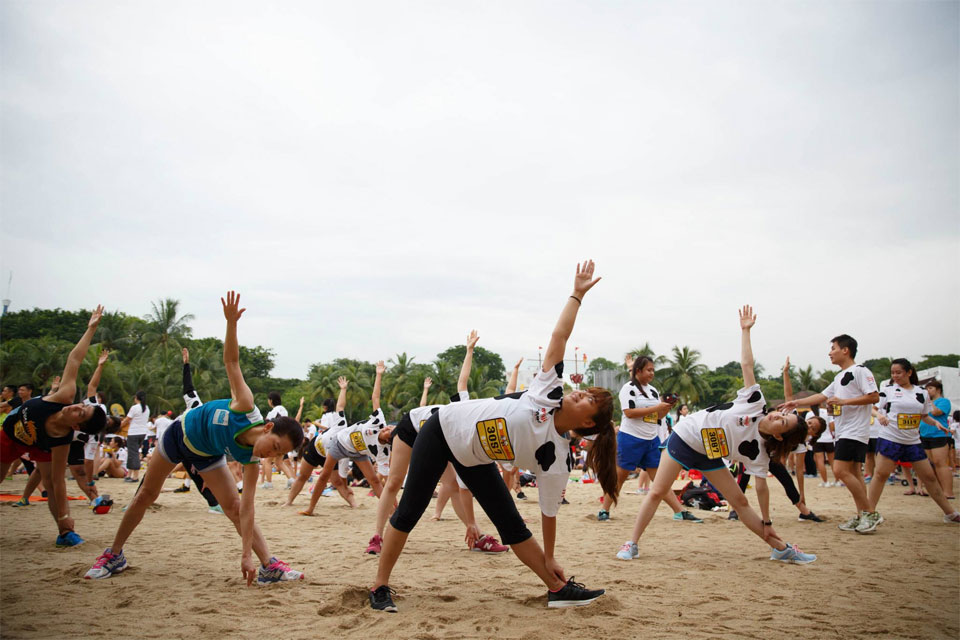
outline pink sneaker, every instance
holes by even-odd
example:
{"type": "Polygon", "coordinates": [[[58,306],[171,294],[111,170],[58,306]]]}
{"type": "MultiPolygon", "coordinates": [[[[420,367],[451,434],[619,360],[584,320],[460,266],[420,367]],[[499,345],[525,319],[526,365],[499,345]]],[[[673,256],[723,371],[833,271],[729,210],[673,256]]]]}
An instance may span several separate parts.
{"type": "Polygon", "coordinates": [[[375,555],[380,554],[382,545],[382,536],[375,534],[370,540],[367,548],[365,553],[375,555]]]}
{"type": "Polygon", "coordinates": [[[501,544],[492,536],[488,535],[482,535],[477,541],[472,550],[484,553],[496,554],[503,553],[509,550],[509,547],[501,544]]]}

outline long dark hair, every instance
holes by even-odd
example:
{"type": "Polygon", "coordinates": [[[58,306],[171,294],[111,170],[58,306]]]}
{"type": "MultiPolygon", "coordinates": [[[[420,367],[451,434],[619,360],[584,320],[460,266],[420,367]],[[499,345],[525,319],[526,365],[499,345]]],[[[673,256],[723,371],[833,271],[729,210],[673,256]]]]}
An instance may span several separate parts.
{"type": "Polygon", "coordinates": [[[329,412],[333,412],[336,407],[336,400],[332,398],[327,398],[323,400],[322,406],[324,413],[329,412]]]}
{"type": "Polygon", "coordinates": [[[613,405],[613,398],[609,391],[600,387],[591,387],[586,390],[594,399],[597,410],[593,417],[594,425],[586,428],[574,429],[574,433],[580,436],[591,436],[596,435],[587,457],[586,465],[596,473],[598,480],[606,495],[610,496],[613,504],[617,503],[619,491],[616,463],[616,456],[617,446],[615,429],[612,421],[613,405]]]}
{"type": "Polygon", "coordinates": [[[302,426],[294,419],[286,416],[280,416],[272,420],[273,426],[272,433],[280,437],[286,437],[292,444],[292,450],[296,450],[300,447],[304,440],[304,434],[302,426]]]}
{"type": "Polygon", "coordinates": [[[782,462],[786,457],[790,453],[796,449],[798,445],[806,441],[807,433],[807,427],[806,423],[798,413],[788,414],[793,415],[796,419],[796,424],[787,431],[782,434],[779,440],[773,437],[761,433],[764,443],[765,449],[771,462],[782,462]]]}
{"type": "Polygon", "coordinates": [[[908,359],[902,358],[898,358],[891,361],[891,366],[896,365],[900,366],[905,371],[910,371],[909,380],[912,385],[919,385],[919,379],[915,369],[908,359]]]}
{"type": "Polygon", "coordinates": [[[631,379],[636,385],[640,392],[644,397],[648,397],[646,393],[643,390],[637,378],[638,375],[648,363],[653,363],[653,359],[648,356],[642,356],[635,359],[631,371],[631,379]]]}
{"type": "Polygon", "coordinates": [[[142,411],[145,413],[147,409],[146,400],[146,394],[144,390],[140,390],[136,392],[135,397],[139,403],[142,411]]]}

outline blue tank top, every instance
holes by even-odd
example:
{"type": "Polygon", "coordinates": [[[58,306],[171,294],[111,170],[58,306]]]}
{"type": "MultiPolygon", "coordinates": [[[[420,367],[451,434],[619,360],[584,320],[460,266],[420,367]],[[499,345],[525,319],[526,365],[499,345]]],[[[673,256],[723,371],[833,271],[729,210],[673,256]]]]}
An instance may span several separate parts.
{"type": "Polygon", "coordinates": [[[189,411],[184,418],[184,441],[188,448],[199,456],[218,457],[229,451],[235,460],[243,464],[247,464],[258,461],[253,456],[252,448],[239,444],[236,440],[238,436],[253,427],[264,423],[261,413],[255,406],[250,412],[236,412],[230,409],[231,399],[224,399],[209,402],[189,411]]]}

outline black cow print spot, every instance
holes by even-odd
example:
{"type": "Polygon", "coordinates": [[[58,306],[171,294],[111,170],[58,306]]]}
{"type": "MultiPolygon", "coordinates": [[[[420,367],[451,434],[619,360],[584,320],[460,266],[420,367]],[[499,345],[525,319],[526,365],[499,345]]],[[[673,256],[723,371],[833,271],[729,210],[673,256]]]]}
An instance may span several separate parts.
{"type": "Polygon", "coordinates": [[[371,424],[375,426],[379,424],[379,418],[375,416],[371,424]]]}
{"type": "Polygon", "coordinates": [[[535,457],[543,471],[548,471],[551,466],[556,462],[556,454],[554,442],[547,442],[536,450],[535,457]]]}
{"type": "Polygon", "coordinates": [[[197,407],[201,405],[202,404],[198,401],[200,400],[196,400],[192,402],[190,408],[192,409],[197,407]]]}
{"type": "Polygon", "coordinates": [[[758,440],[753,440],[741,442],[738,448],[739,453],[747,457],[751,460],[755,460],[759,454],[759,445],[758,440]]]}
{"type": "Polygon", "coordinates": [[[374,444],[370,444],[368,448],[374,456],[376,456],[378,452],[378,446],[374,444]]]}
{"type": "Polygon", "coordinates": [[[345,419],[343,419],[338,422],[338,426],[344,426],[347,424],[345,419]]]}
{"type": "Polygon", "coordinates": [[[430,410],[431,415],[435,414],[439,411],[439,407],[435,407],[430,410]]]}
{"type": "Polygon", "coordinates": [[[848,371],[844,375],[841,380],[841,386],[845,386],[849,384],[855,377],[853,373],[848,371]]]}
{"type": "Polygon", "coordinates": [[[892,403],[888,402],[889,403],[886,403],[884,411],[887,413],[889,413],[891,408],[892,403]]]}
{"type": "Polygon", "coordinates": [[[510,399],[519,399],[522,395],[526,393],[526,391],[520,391],[512,393],[500,395],[493,398],[497,400],[510,399]]]}
{"type": "MultiPolygon", "coordinates": [[[[189,391],[186,395],[191,398],[196,398],[197,396],[196,392],[194,391],[189,391]]],[[[94,400],[96,399],[91,399],[94,400]]]]}
{"type": "Polygon", "coordinates": [[[762,394],[760,390],[755,390],[748,399],[748,403],[752,403],[757,402],[762,398],[762,394]]]}
{"type": "Polygon", "coordinates": [[[564,367],[563,362],[561,361],[556,364],[554,368],[557,376],[562,378],[564,367]]]}
{"type": "Polygon", "coordinates": [[[916,398],[919,403],[923,404],[924,402],[924,398],[923,394],[918,392],[917,394],[916,392],[916,398]]]}
{"type": "Polygon", "coordinates": [[[558,386],[551,390],[547,395],[548,398],[552,400],[560,400],[563,396],[563,390],[562,386],[558,386]]]}
{"type": "Polygon", "coordinates": [[[707,412],[723,411],[732,408],[734,403],[732,402],[728,402],[716,405],[715,405],[706,409],[707,412]]]}
{"type": "Polygon", "coordinates": [[[651,392],[654,398],[659,398],[658,392],[654,390],[651,390],[651,392]]]}
{"type": "Polygon", "coordinates": [[[636,404],[634,400],[629,400],[629,409],[634,409],[636,408],[636,404]]]}
{"type": "Polygon", "coordinates": [[[879,396],[884,398],[886,397],[886,393],[883,391],[882,390],[879,394],[879,396]]]}
{"type": "Polygon", "coordinates": [[[631,397],[635,397],[636,393],[632,388],[629,392],[629,394],[631,397]]]}

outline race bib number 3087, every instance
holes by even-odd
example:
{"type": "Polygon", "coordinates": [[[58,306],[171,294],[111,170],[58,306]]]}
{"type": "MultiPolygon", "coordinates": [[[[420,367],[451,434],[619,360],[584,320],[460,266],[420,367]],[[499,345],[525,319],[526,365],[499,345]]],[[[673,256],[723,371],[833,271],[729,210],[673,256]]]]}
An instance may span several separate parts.
{"type": "Polygon", "coordinates": [[[479,421],[476,426],[480,441],[486,455],[492,460],[514,460],[515,456],[506,426],[505,420],[501,418],[479,421]]]}
{"type": "Polygon", "coordinates": [[[717,459],[729,456],[729,449],[725,433],[722,428],[703,428],[701,431],[702,441],[705,449],[706,455],[709,459],[717,459]]]}

